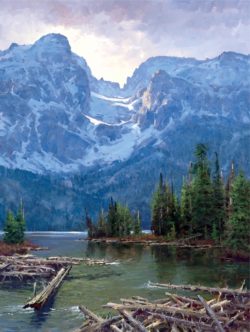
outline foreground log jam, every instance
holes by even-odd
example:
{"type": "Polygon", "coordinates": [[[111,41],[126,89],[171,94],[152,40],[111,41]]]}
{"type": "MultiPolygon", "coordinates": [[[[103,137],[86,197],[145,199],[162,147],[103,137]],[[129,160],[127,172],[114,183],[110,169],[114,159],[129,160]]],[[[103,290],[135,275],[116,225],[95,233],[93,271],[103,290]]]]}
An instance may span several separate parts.
{"type": "Polygon", "coordinates": [[[119,314],[105,320],[81,305],[80,309],[84,314],[87,320],[76,332],[85,332],[89,331],[96,332],[102,332],[115,331],[119,332],[132,331],[171,331],[175,332],[180,331],[208,331],[212,332],[217,331],[238,331],[240,332],[249,331],[250,305],[250,292],[242,290],[244,289],[212,288],[199,286],[185,285],[157,284],[149,283],[149,287],[156,287],[172,289],[185,290],[196,292],[206,292],[210,294],[210,300],[205,300],[201,295],[190,297],[166,292],[164,298],[158,300],[150,301],[148,299],[136,296],[128,299],[120,299],[121,303],[107,303],[104,307],[116,310],[119,314]]]}

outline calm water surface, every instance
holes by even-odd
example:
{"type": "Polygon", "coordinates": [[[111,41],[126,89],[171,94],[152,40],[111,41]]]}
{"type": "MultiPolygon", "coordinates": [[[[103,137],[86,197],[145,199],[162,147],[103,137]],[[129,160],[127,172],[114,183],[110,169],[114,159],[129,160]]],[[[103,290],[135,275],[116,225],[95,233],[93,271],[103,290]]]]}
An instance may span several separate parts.
{"type": "Polygon", "coordinates": [[[135,295],[156,299],[164,296],[164,290],[147,288],[147,281],[160,282],[183,283],[227,286],[238,287],[245,278],[249,287],[249,274],[248,265],[244,263],[225,263],[216,258],[216,252],[211,250],[207,251],[194,251],[169,248],[162,246],[144,247],[140,245],[112,245],[88,243],[87,241],[79,241],[79,238],[84,238],[86,234],[70,233],[35,233],[27,235],[30,240],[39,245],[49,247],[48,251],[35,252],[40,256],[49,256],[60,255],[80,257],[101,258],[112,260],[119,260],[119,265],[89,267],[82,265],[74,266],[59,290],[53,304],[52,308],[38,314],[30,309],[22,309],[23,305],[32,294],[33,288],[33,283],[22,284],[17,282],[13,284],[0,284],[0,331],[7,332],[19,331],[24,332],[61,332],[72,331],[83,323],[83,316],[78,309],[78,304],[83,304],[100,314],[108,313],[107,309],[103,309],[102,305],[109,301],[116,302],[122,297],[129,297],[135,295]]]}

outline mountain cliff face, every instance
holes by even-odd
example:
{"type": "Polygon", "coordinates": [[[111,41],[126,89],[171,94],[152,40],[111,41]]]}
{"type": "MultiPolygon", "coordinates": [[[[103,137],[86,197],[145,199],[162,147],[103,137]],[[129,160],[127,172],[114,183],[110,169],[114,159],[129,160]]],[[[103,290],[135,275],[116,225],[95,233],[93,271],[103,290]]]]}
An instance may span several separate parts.
{"type": "Polygon", "coordinates": [[[63,36],[55,34],[43,37],[30,47],[13,45],[0,59],[0,99],[1,129],[0,133],[1,159],[3,165],[9,167],[40,171],[46,171],[50,162],[57,172],[64,167],[74,167],[70,161],[75,160],[81,156],[90,143],[84,136],[87,120],[83,117],[82,112],[88,113],[90,100],[90,91],[88,78],[84,67],[84,63],[72,53],[67,39],[63,36]],[[77,145],[78,149],[73,148],[77,145]]]}
{"type": "Polygon", "coordinates": [[[209,143],[211,154],[215,151],[219,152],[225,174],[232,159],[236,160],[247,173],[250,169],[250,56],[227,52],[214,59],[200,61],[193,59],[166,57],[151,58],[141,65],[127,81],[123,89],[116,83],[96,79],[84,59],[72,53],[67,39],[63,35],[51,34],[41,38],[31,46],[21,46],[13,43],[8,50],[0,52],[0,159],[1,171],[0,192],[5,193],[0,200],[0,214],[3,218],[7,206],[15,206],[19,198],[23,197],[29,207],[36,204],[36,208],[27,210],[28,227],[38,229],[69,228],[80,223],[85,205],[94,215],[111,195],[136,209],[138,206],[142,210],[145,221],[149,221],[149,200],[160,171],[170,176],[178,188],[193,153],[194,146],[199,142],[209,143]],[[45,216],[51,219],[50,223],[44,221],[45,216]]]}

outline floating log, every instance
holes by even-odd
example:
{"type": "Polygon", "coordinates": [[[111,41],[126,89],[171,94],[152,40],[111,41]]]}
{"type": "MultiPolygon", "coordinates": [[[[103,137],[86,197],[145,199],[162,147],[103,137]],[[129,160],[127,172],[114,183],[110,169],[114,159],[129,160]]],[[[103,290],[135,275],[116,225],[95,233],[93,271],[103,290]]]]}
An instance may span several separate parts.
{"type": "Polygon", "coordinates": [[[222,288],[212,287],[208,287],[196,285],[175,285],[168,283],[169,284],[153,283],[149,281],[148,283],[149,287],[167,288],[170,289],[177,289],[195,291],[207,292],[213,294],[231,295],[234,296],[243,296],[250,297],[250,292],[244,290],[236,289],[222,288]]]}
{"type": "Polygon", "coordinates": [[[61,268],[59,272],[57,274],[47,286],[47,287],[32,299],[26,303],[22,308],[26,308],[30,307],[35,309],[36,310],[40,310],[52,297],[58,289],[61,284],[66,276],[69,272],[71,268],[71,266],[66,267],[68,268],[61,268]]]}
{"type": "Polygon", "coordinates": [[[82,306],[79,306],[80,311],[84,313],[85,316],[90,318],[96,322],[101,324],[105,321],[103,319],[95,314],[85,307],[86,306],[80,305],[82,306]]]}

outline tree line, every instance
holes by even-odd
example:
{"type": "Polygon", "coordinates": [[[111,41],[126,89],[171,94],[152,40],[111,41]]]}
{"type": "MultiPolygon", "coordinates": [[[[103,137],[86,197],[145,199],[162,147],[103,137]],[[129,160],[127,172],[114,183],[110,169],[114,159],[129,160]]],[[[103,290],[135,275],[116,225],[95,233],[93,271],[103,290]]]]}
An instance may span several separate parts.
{"type": "Polygon", "coordinates": [[[123,206],[122,204],[115,201],[111,197],[108,208],[106,212],[102,209],[99,214],[97,222],[94,223],[91,218],[85,209],[86,219],[86,226],[88,230],[88,236],[92,238],[103,237],[122,237],[129,236],[132,234],[137,235],[141,234],[141,220],[139,211],[132,213],[127,206],[123,206]]]}
{"type": "Polygon", "coordinates": [[[250,202],[250,182],[241,171],[236,175],[233,162],[230,173],[226,182],[224,180],[220,168],[219,156],[215,152],[215,160],[213,169],[211,169],[210,162],[207,155],[208,149],[206,145],[202,144],[197,144],[195,151],[195,161],[190,166],[188,174],[183,180],[180,198],[175,193],[173,186],[164,180],[161,173],[158,186],[153,196],[152,203],[152,231],[157,235],[162,235],[172,238],[196,234],[200,234],[203,239],[212,239],[220,242],[224,241],[233,249],[249,250],[250,202]]]}
{"type": "MultiPolygon", "coordinates": [[[[224,242],[233,249],[247,251],[249,247],[250,203],[250,182],[241,170],[237,175],[232,162],[230,173],[226,181],[222,176],[218,154],[216,152],[214,165],[211,169],[211,163],[208,158],[208,147],[203,144],[197,144],[195,151],[195,161],[191,163],[187,175],[183,180],[180,197],[176,194],[173,184],[165,181],[161,173],[157,188],[153,195],[152,202],[151,229],[156,236],[164,236],[168,239],[182,238],[191,235],[200,235],[204,239],[212,239],[219,242],[224,242]]],[[[140,235],[142,231],[142,225],[139,211],[132,213],[129,208],[111,198],[107,211],[101,210],[96,222],[92,221],[86,210],[86,225],[89,237],[123,237],[132,235],[140,235]]],[[[20,243],[24,242],[25,223],[23,206],[21,201],[16,216],[12,211],[8,211],[4,228],[4,242],[9,243],[20,243]]]]}

